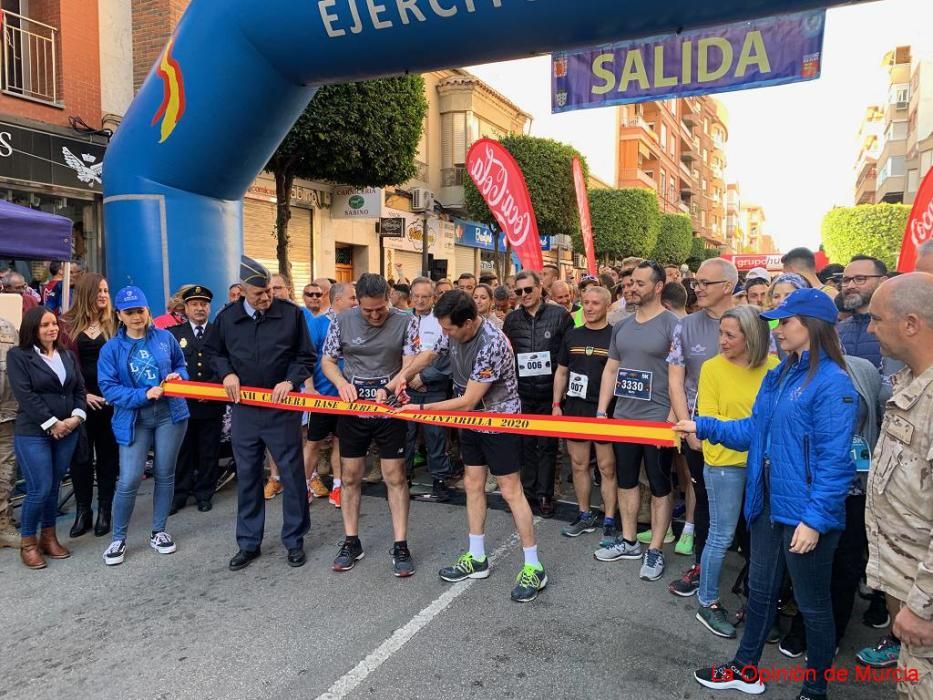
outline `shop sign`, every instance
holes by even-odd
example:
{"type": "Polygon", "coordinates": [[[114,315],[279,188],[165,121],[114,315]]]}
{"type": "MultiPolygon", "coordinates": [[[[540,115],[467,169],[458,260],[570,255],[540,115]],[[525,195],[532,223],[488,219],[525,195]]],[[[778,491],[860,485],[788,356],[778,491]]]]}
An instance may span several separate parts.
{"type": "Polygon", "coordinates": [[[336,186],[333,191],[331,213],[331,218],[372,219],[380,218],[380,213],[383,206],[383,190],[379,188],[366,188],[362,189],[344,186],[336,186]]]}
{"type": "Polygon", "coordinates": [[[0,121],[0,177],[10,178],[32,183],[71,188],[94,193],[102,193],[102,174],[105,146],[85,139],[70,138],[47,132],[40,131],[0,121]]]}

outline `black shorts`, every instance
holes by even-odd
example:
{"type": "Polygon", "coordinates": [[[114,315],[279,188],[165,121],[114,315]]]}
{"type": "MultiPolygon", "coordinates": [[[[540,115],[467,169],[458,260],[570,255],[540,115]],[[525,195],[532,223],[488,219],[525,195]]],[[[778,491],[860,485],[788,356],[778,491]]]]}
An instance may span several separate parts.
{"type": "Polygon", "coordinates": [[[644,462],[652,496],[660,498],[670,495],[672,491],[672,468],[674,453],[674,448],[667,447],[663,448],[650,445],[645,445],[630,443],[614,443],[618,488],[623,489],[637,488],[639,484],[639,477],[642,461],[644,462]]]}
{"type": "Polygon", "coordinates": [[[329,413],[311,413],[309,416],[309,421],[307,429],[307,440],[311,442],[316,442],[321,441],[332,435],[336,435],[338,419],[338,415],[329,413]]]}
{"type": "MultiPolygon", "coordinates": [[[[563,415],[568,417],[589,418],[596,418],[597,404],[578,398],[571,397],[566,399],[562,411],[563,415]]],[[[571,442],[588,442],[590,441],[567,438],[571,442]]],[[[604,445],[609,443],[606,441],[593,441],[597,444],[604,445]]]]}
{"type": "Polygon", "coordinates": [[[460,438],[460,450],[461,458],[465,466],[487,466],[492,476],[504,476],[521,472],[522,444],[521,436],[507,433],[489,433],[479,432],[467,429],[459,430],[460,438]]]}
{"type": "Polygon", "coordinates": [[[405,448],[407,437],[407,423],[401,420],[389,418],[361,418],[354,416],[339,416],[336,434],[340,442],[341,457],[351,459],[363,458],[367,455],[371,441],[375,441],[381,459],[404,459],[405,448]]]}

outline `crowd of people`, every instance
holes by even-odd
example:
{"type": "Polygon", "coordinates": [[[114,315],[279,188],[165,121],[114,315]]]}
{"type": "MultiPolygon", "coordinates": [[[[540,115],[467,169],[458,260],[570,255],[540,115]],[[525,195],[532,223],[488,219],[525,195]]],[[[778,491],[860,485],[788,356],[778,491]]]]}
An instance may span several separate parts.
{"type": "Polygon", "coordinates": [[[921,680],[900,686],[912,698],[933,694],[933,492],[933,243],[920,248],[916,272],[898,275],[866,255],[818,272],[810,250],[790,250],[777,275],[759,267],[742,276],[728,259],[708,259],[696,269],[631,257],[571,282],[553,265],[507,277],[463,273],[456,281],[363,274],[353,283],[313,279],[293,301],[291,280],[246,257],[221,309],[212,291],[197,283],[183,286],[156,318],[142,290],[129,285],[112,294],[102,275],[78,270],[68,311],[55,306],[61,282],[36,301],[18,272],[0,278],[3,290],[23,295],[25,313],[19,330],[0,319],[0,545],[20,548],[23,565],[35,570],[71,555],[55,533],[59,483],[70,470],[77,508],[70,536],[111,536],[102,558],[110,566],[125,562],[134,502],[148,468],[154,480],[150,546],[161,555],[177,551],[167,523],[193,498],[200,512],[211,511],[226,422],[237,478],[237,546],[228,568],[242,570],[261,555],[266,500],[282,496],[282,538],[289,566],[303,566],[311,500],[322,498],[340,510],[345,533],[331,568],[347,573],[365,556],[359,528],[363,482],[384,481],[392,526],[391,574],[406,579],[417,569],[407,538],[414,465],[424,463],[433,485],[416,499],[444,503],[460,482],[466,496],[467,544],[462,555],[438,573],[447,583],[491,575],[484,537],[488,493],[499,491],[522,542],[524,560],[510,595],[515,602],[532,602],[548,584],[533,517],[552,518],[566,449],[577,513],[561,534],[574,539],[599,530],[597,562],[639,561],[642,581],[659,581],[668,571],[665,544],[692,563],[667,586],[676,597],[697,596],[696,620],[717,637],[740,640],[733,659],[695,672],[704,687],[762,693],[765,685],[755,669],[768,642],[792,659],[806,655],[807,675],[799,698],[825,698],[826,679],[859,593],[871,600],[862,622],[886,632],[878,644],[858,652],[861,664],[918,668],[921,680]],[[389,416],[309,414],[240,402],[242,386],[271,390],[273,405],[292,392],[382,403],[400,411],[472,411],[674,424],[684,443],[678,448],[513,435],[412,423],[389,416]],[[220,384],[230,404],[166,396],[162,386],[173,379],[220,384]],[[720,592],[729,547],[737,549],[746,564],[734,588],[747,603],[730,616],[720,592]],[[18,532],[12,524],[15,464],[26,482],[18,532]]]}

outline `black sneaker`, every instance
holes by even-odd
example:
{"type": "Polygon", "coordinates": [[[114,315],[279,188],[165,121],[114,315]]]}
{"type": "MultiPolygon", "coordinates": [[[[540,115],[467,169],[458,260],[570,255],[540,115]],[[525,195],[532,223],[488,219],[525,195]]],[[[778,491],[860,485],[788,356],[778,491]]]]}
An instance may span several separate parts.
{"type": "Polygon", "coordinates": [[[716,690],[735,689],[747,694],[757,695],[765,692],[765,686],[759,678],[756,670],[751,667],[744,669],[734,661],[714,667],[704,667],[694,672],[694,679],[704,687],[716,690]]]}
{"type": "Polygon", "coordinates": [[[332,570],[336,572],[343,572],[351,570],[359,560],[365,556],[359,539],[350,540],[346,539],[342,545],[332,565],[332,570]]]}
{"type": "Polygon", "coordinates": [[[446,480],[440,479],[434,479],[431,492],[414,496],[413,500],[424,502],[437,502],[441,503],[448,502],[450,498],[449,489],[446,480]]]}
{"type": "Polygon", "coordinates": [[[801,656],[806,649],[806,643],[804,638],[792,631],[781,640],[778,646],[778,650],[785,656],[791,658],[797,658],[801,656]]]}
{"type": "Polygon", "coordinates": [[[891,623],[890,616],[887,609],[884,595],[874,595],[871,599],[868,608],[863,615],[863,623],[867,626],[877,629],[886,629],[891,623]]]}
{"type": "Polygon", "coordinates": [[[566,527],[562,528],[561,533],[564,536],[574,538],[586,533],[591,533],[595,531],[599,522],[599,516],[595,513],[590,512],[588,513],[578,513],[577,517],[573,523],[566,527]]]}
{"type": "Polygon", "coordinates": [[[400,545],[396,544],[390,552],[393,563],[393,574],[397,577],[403,578],[412,576],[415,570],[414,563],[407,545],[400,545]]]}
{"type": "Polygon", "coordinates": [[[490,570],[488,557],[484,557],[482,561],[477,560],[468,552],[461,555],[458,559],[455,565],[441,569],[438,574],[442,580],[449,582],[457,582],[469,579],[483,579],[488,577],[490,570]]]}
{"type": "Polygon", "coordinates": [[[511,599],[516,602],[530,602],[536,599],[539,592],[545,588],[548,582],[547,576],[542,566],[537,567],[525,564],[516,579],[516,585],[511,594],[511,599]]]}
{"type": "Polygon", "coordinates": [[[116,540],[111,543],[103,555],[103,559],[106,565],[111,566],[122,564],[125,557],[126,545],[125,540],[116,540]]]}

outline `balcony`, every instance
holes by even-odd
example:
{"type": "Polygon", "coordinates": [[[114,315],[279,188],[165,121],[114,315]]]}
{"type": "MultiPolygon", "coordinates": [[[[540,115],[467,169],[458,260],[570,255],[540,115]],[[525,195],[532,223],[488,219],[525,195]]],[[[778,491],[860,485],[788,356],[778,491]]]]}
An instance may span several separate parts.
{"type": "Polygon", "coordinates": [[[698,159],[700,154],[699,149],[699,143],[698,138],[694,137],[690,139],[681,139],[681,160],[688,164],[692,161],[698,159]]]}
{"type": "Polygon", "coordinates": [[[0,20],[2,24],[2,70],[0,74],[0,91],[25,99],[59,107],[63,106],[58,84],[59,78],[58,30],[54,27],[5,10],[0,10],[0,20]]]}
{"type": "Polygon", "coordinates": [[[441,173],[442,177],[442,187],[448,187],[463,186],[466,179],[466,170],[464,166],[454,166],[456,167],[442,169],[441,173]]]}
{"type": "Polygon", "coordinates": [[[690,213],[690,205],[683,200],[678,201],[678,209],[683,213],[689,215],[690,213]]]}
{"type": "Polygon", "coordinates": [[[639,168],[631,168],[627,169],[620,169],[619,180],[621,187],[639,187],[657,190],[657,184],[654,178],[645,171],[639,168]]]}
{"type": "Polygon", "coordinates": [[[681,196],[692,196],[695,192],[695,185],[688,180],[681,177],[680,182],[680,192],[681,196]]]}
{"type": "Polygon", "coordinates": [[[722,168],[715,165],[710,168],[713,178],[718,179],[716,180],[724,181],[724,177],[722,168]]]}

